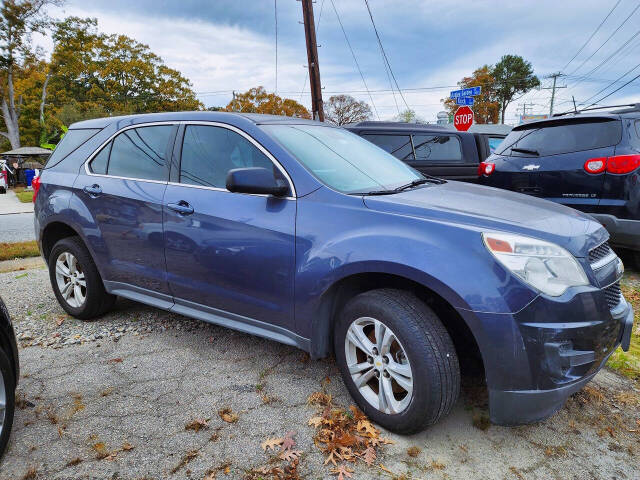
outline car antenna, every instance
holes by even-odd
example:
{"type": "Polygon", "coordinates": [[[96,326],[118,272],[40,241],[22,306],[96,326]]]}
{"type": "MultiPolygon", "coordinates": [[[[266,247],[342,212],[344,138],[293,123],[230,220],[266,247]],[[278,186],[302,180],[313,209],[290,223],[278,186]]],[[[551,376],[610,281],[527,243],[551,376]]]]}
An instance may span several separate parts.
{"type": "Polygon", "coordinates": [[[572,95],[572,97],[574,108],[574,113],[576,114],[578,113],[575,100],[575,96],[572,95]]]}

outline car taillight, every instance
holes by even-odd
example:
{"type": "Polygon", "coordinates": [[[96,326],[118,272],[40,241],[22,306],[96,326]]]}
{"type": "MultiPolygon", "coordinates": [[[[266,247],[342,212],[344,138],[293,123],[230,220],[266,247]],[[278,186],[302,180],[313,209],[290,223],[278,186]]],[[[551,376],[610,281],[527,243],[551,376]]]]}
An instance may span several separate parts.
{"type": "Polygon", "coordinates": [[[38,192],[40,188],[40,178],[41,177],[37,176],[32,179],[33,197],[33,202],[35,203],[38,192]]]}
{"type": "Polygon", "coordinates": [[[601,157],[597,158],[593,158],[586,161],[584,165],[584,169],[589,173],[595,174],[603,172],[607,166],[607,157],[601,157]]]}
{"type": "Polygon", "coordinates": [[[488,176],[492,174],[495,170],[495,165],[494,163],[486,162],[480,162],[478,166],[478,176],[488,176]]]}
{"type": "Polygon", "coordinates": [[[615,174],[624,174],[632,172],[640,167],[640,155],[633,154],[631,155],[621,155],[617,156],[609,157],[607,163],[607,172],[615,174]]]}
{"type": "Polygon", "coordinates": [[[601,173],[606,170],[608,173],[617,174],[626,174],[632,172],[640,167],[640,155],[636,154],[632,154],[630,155],[621,155],[610,157],[605,157],[593,158],[586,161],[584,165],[584,170],[592,174],[596,174],[601,173]]]}

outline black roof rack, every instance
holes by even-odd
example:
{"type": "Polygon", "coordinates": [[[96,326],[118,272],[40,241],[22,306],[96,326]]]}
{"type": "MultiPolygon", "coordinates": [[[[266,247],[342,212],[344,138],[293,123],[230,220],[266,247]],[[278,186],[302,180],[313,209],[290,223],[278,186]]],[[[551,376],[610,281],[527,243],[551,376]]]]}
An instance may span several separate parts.
{"type": "Polygon", "coordinates": [[[553,117],[561,116],[571,114],[577,114],[590,111],[614,108],[625,107],[630,107],[622,110],[618,110],[610,112],[611,113],[619,114],[620,113],[629,113],[633,112],[640,111],[640,103],[636,103],[634,104],[626,104],[616,105],[602,106],[568,111],[561,113],[553,114],[553,117]]]}

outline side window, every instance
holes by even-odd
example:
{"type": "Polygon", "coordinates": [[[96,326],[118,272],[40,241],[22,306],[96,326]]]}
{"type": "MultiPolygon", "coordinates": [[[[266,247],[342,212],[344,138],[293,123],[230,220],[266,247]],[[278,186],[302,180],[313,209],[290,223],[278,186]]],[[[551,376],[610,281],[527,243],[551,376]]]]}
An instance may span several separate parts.
{"type": "Polygon", "coordinates": [[[463,163],[460,139],[454,135],[413,135],[413,140],[417,161],[424,161],[436,163],[440,162],[455,163],[463,163]]]}
{"type": "Polygon", "coordinates": [[[105,145],[102,149],[92,160],[90,164],[90,170],[94,173],[103,175],[107,173],[107,167],[108,163],[109,155],[111,148],[112,142],[108,143],[110,144],[105,145]]]}
{"type": "Polygon", "coordinates": [[[490,151],[490,153],[494,153],[496,149],[497,149],[504,139],[505,138],[499,137],[489,137],[488,140],[489,147],[490,151]]]}
{"type": "Polygon", "coordinates": [[[414,154],[409,135],[374,134],[364,134],[362,137],[373,143],[399,159],[404,161],[413,160],[414,158],[414,154]]]}
{"type": "Polygon", "coordinates": [[[281,173],[266,155],[241,135],[227,128],[201,125],[188,125],[185,130],[182,150],[180,172],[180,183],[220,188],[226,188],[227,173],[232,169],[248,167],[260,167],[274,170],[274,175],[281,177],[281,173]]]}
{"type": "MultiPolygon", "coordinates": [[[[160,125],[156,126],[144,127],[127,130],[116,136],[112,142],[109,158],[107,164],[107,175],[152,180],[165,180],[167,176],[166,161],[166,153],[173,127],[172,125],[160,125]]],[[[91,169],[97,173],[94,163],[98,159],[98,167],[103,159],[99,158],[108,148],[104,148],[94,159],[91,164],[91,169]]]]}

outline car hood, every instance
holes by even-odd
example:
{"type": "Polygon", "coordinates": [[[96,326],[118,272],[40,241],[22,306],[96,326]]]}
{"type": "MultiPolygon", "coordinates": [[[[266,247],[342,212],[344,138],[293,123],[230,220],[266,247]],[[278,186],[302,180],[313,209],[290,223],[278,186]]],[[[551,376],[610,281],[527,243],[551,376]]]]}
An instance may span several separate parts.
{"type": "Polygon", "coordinates": [[[446,223],[481,231],[500,231],[523,234],[553,242],[565,248],[573,254],[581,257],[587,255],[588,250],[605,241],[608,237],[606,230],[591,217],[578,211],[550,201],[495,188],[465,183],[451,181],[441,185],[430,185],[390,195],[362,197],[367,208],[382,212],[415,217],[446,223]]]}

